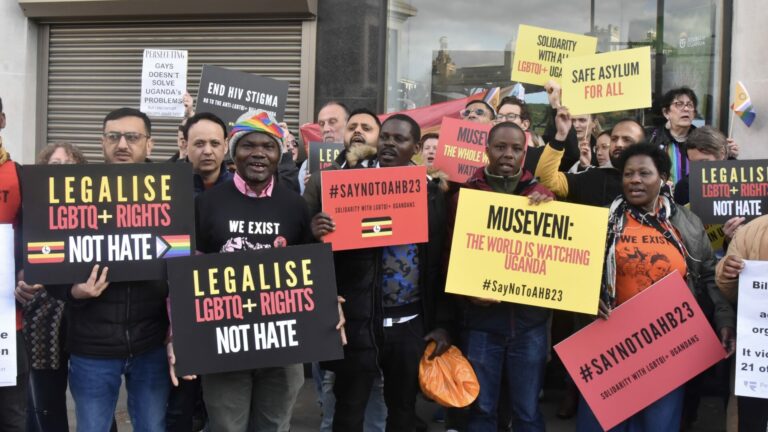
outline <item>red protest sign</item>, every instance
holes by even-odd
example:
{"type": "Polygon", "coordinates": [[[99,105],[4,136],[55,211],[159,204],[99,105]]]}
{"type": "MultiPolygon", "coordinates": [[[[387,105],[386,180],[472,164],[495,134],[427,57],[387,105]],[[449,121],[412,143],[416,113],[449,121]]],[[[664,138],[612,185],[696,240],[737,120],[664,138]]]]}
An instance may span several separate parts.
{"type": "Polygon", "coordinates": [[[562,361],[603,428],[607,430],[615,426],[697,375],[725,357],[725,351],[690,291],[678,272],[674,272],[615,309],[608,320],[599,319],[554,347],[562,361]]]}
{"type": "MultiPolygon", "coordinates": [[[[439,135],[438,145],[434,162],[434,166],[447,174],[450,181],[458,183],[464,183],[473,175],[477,168],[487,165],[486,145],[489,131],[493,128],[491,124],[481,124],[453,118],[445,117],[442,122],[439,135]]],[[[531,135],[526,130],[526,145],[531,146],[531,135]]]]}
{"type": "Polygon", "coordinates": [[[487,165],[487,157],[485,152],[487,137],[492,125],[488,124],[482,124],[445,117],[441,125],[437,151],[435,157],[434,166],[446,173],[452,182],[463,183],[474,174],[477,168],[487,165]]]}
{"type": "Polygon", "coordinates": [[[427,181],[426,168],[422,166],[410,166],[406,167],[323,171],[321,175],[323,211],[329,214],[336,224],[336,230],[322,239],[326,242],[331,242],[333,250],[344,250],[426,242],[428,238],[427,213],[427,181]]]}

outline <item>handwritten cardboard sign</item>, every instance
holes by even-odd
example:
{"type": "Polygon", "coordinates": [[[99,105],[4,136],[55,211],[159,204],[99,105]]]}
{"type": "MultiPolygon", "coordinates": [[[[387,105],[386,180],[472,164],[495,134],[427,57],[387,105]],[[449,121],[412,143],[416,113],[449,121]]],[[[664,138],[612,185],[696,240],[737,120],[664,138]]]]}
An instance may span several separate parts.
{"type": "Polygon", "coordinates": [[[589,36],[520,24],[518,33],[511,78],[514,81],[539,85],[545,85],[551,78],[560,83],[562,76],[564,61],[569,58],[595,54],[597,45],[597,38],[589,36]]]}
{"type": "Polygon", "coordinates": [[[177,359],[176,372],[180,375],[214,373],[343,358],[340,334],[335,328],[339,320],[333,259],[329,245],[314,244],[236,253],[200,255],[168,261],[168,274],[175,355],[177,359]]]}
{"type": "Polygon", "coordinates": [[[273,114],[278,121],[282,121],[285,111],[289,86],[287,82],[229,69],[204,64],[201,77],[197,101],[197,112],[210,112],[220,117],[228,127],[233,126],[238,117],[251,110],[262,109],[273,114]]]}
{"type": "Polygon", "coordinates": [[[566,368],[603,428],[608,430],[672,391],[725,357],[725,351],[689,289],[679,274],[675,271],[613,310],[608,320],[599,319],[554,347],[566,368]]]}
{"type": "Polygon", "coordinates": [[[187,164],[161,163],[157,164],[47,165],[26,166],[22,172],[24,261],[25,279],[31,283],[51,284],[78,283],[87,280],[95,263],[109,267],[108,278],[111,282],[165,279],[165,259],[158,259],[189,255],[194,249],[194,215],[191,165],[187,164]]]}
{"type": "Polygon", "coordinates": [[[690,167],[689,188],[691,210],[705,223],[723,223],[733,217],[744,217],[749,220],[762,216],[768,207],[768,160],[726,160],[724,161],[692,161],[690,167]]]}
{"type": "Polygon", "coordinates": [[[323,211],[329,214],[336,224],[336,231],[324,237],[323,241],[332,243],[334,251],[427,242],[428,238],[427,211],[427,183],[426,168],[422,166],[407,166],[392,168],[374,168],[327,171],[322,171],[322,201],[323,211]]]}
{"type": "Polygon", "coordinates": [[[651,97],[651,56],[649,47],[631,49],[566,59],[563,64],[562,103],[574,115],[589,114],[650,107],[652,102],[651,97]]]}
{"type": "Polygon", "coordinates": [[[536,206],[529,205],[526,197],[467,189],[460,189],[459,198],[446,285],[446,292],[550,308],[596,314],[602,272],[608,210],[603,208],[558,202],[552,202],[536,206]]]}
{"type": "Polygon", "coordinates": [[[745,260],[745,267],[739,275],[739,281],[737,333],[736,372],[735,383],[735,394],[739,396],[768,399],[768,347],[765,342],[768,332],[768,262],[745,260]]]}
{"type": "Polygon", "coordinates": [[[166,117],[184,117],[183,97],[187,90],[187,64],[188,54],[186,50],[167,50],[145,49],[143,55],[142,82],[140,110],[149,116],[166,117]]]}

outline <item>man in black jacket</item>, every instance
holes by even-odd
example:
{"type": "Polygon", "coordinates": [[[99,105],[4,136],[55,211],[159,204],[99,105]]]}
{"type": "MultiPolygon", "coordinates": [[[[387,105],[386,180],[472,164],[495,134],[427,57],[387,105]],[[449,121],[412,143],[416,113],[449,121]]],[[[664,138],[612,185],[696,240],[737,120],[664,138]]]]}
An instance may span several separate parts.
{"type": "MultiPolygon", "coordinates": [[[[588,169],[579,173],[564,173],[558,171],[565,146],[565,140],[572,127],[572,120],[567,108],[561,106],[558,110],[556,121],[557,133],[552,141],[545,147],[537,166],[535,174],[541,183],[552,191],[558,198],[579,204],[599,206],[608,206],[621,192],[621,177],[619,171],[612,167],[602,167],[588,169]]],[[[645,133],[643,128],[636,120],[626,118],[617,122],[611,131],[611,140],[609,154],[612,162],[618,159],[624,149],[630,145],[645,141],[645,133]]]]}
{"type": "MultiPolygon", "coordinates": [[[[435,355],[441,355],[451,345],[445,328],[449,325],[448,308],[444,306],[441,266],[446,224],[446,209],[444,195],[437,180],[428,180],[429,241],[422,244],[412,244],[338,252],[334,254],[338,293],[345,298],[344,310],[348,343],[344,349],[345,359],[323,364],[337,373],[334,391],[336,398],[336,412],[333,424],[333,431],[362,431],[365,407],[371,387],[378,376],[384,375],[384,396],[388,411],[386,431],[413,431],[416,426],[415,406],[418,389],[418,365],[427,341],[434,340],[437,344],[435,355]]],[[[372,161],[373,166],[392,167],[411,165],[411,157],[420,151],[420,129],[418,124],[408,116],[398,114],[387,119],[382,126],[378,146],[378,161],[372,161]]],[[[325,212],[313,217],[313,233],[318,239],[334,230],[334,223],[325,212]]]]}
{"type": "MultiPolygon", "coordinates": [[[[164,342],[167,336],[168,324],[166,301],[168,290],[166,280],[108,283],[108,269],[95,265],[87,281],[70,286],[46,287],[53,295],[66,300],[68,309],[67,348],[70,353],[70,389],[75,401],[78,431],[102,432],[110,429],[123,375],[125,376],[131,422],[135,431],[165,431],[165,408],[170,387],[164,342]]],[[[102,146],[106,163],[140,163],[146,161],[152,150],[151,123],[145,114],[133,108],[122,108],[111,112],[104,118],[102,146]]]]}

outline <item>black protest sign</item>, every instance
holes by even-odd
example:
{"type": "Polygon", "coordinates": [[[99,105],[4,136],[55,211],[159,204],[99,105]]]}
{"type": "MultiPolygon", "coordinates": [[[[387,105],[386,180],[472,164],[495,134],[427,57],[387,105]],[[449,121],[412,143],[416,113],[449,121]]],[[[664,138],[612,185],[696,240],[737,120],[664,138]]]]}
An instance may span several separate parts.
{"type": "Polygon", "coordinates": [[[345,148],[343,143],[310,142],[308,158],[309,172],[314,173],[331,166],[338,156],[345,148]]]}
{"type": "Polygon", "coordinates": [[[176,371],[178,375],[215,373],[343,358],[340,334],[335,328],[339,318],[332,252],[329,245],[312,244],[282,248],[263,249],[258,251],[200,255],[169,261],[168,266],[176,371]]]}
{"type": "Polygon", "coordinates": [[[282,121],[285,111],[289,86],[288,82],[268,78],[256,75],[204,64],[197,99],[196,112],[208,112],[218,115],[229,127],[233,126],[238,117],[251,110],[262,109],[273,114],[277,121],[282,121]]]}
{"type": "Polygon", "coordinates": [[[691,210],[706,224],[721,224],[734,217],[744,217],[748,220],[761,216],[768,207],[768,160],[727,160],[716,161],[691,162],[689,179],[690,199],[691,210]]]}
{"type": "Polygon", "coordinates": [[[189,255],[194,249],[194,222],[192,173],[190,164],[157,164],[57,165],[25,166],[22,172],[24,261],[25,278],[28,282],[47,284],[79,283],[87,280],[95,263],[109,267],[108,280],[114,282],[124,281],[165,279],[165,260],[160,258],[169,258],[189,255]]]}

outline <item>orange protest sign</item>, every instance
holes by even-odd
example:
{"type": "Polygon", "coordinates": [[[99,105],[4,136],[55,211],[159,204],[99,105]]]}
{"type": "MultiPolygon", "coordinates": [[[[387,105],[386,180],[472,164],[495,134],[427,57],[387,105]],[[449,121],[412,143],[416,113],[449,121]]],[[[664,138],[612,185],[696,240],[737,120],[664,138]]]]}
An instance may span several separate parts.
{"type": "Polygon", "coordinates": [[[329,214],[336,224],[336,230],[322,239],[332,244],[333,251],[427,242],[428,238],[427,211],[427,181],[426,168],[422,166],[325,171],[321,172],[323,211],[329,214]]]}
{"type": "Polygon", "coordinates": [[[702,310],[679,273],[675,271],[615,309],[607,320],[599,319],[554,347],[577,386],[603,428],[608,430],[672,391],[725,357],[725,352],[702,310]]]}
{"type": "Polygon", "coordinates": [[[452,182],[463,183],[474,174],[477,168],[487,165],[487,157],[485,152],[488,133],[491,128],[491,124],[483,124],[446,117],[441,124],[439,140],[434,162],[434,166],[446,173],[452,182]]]}

